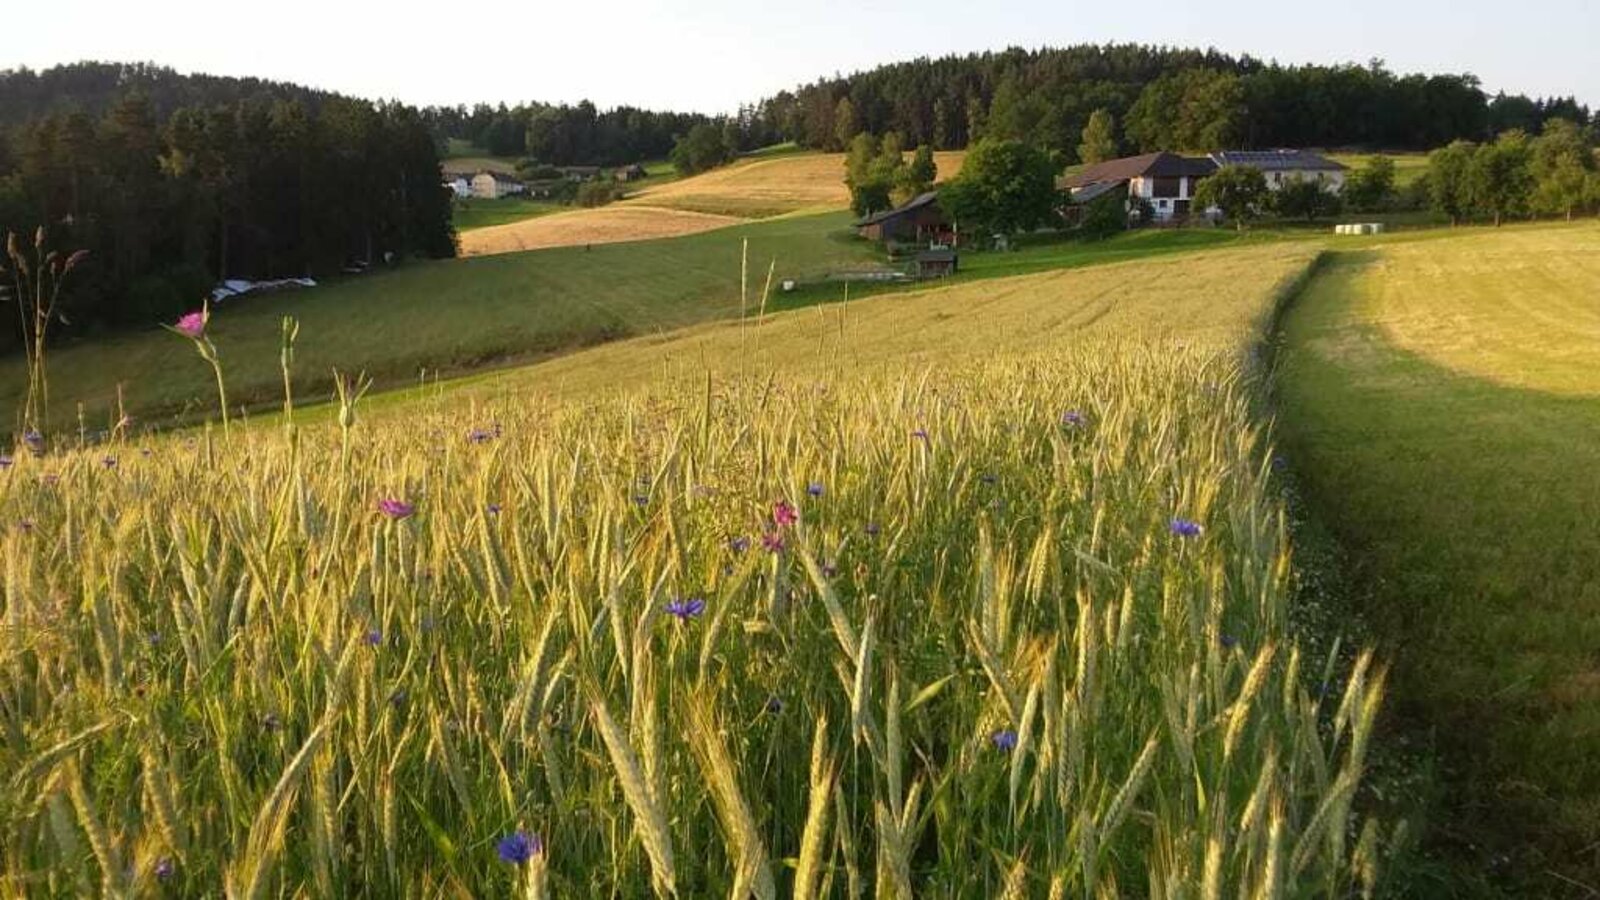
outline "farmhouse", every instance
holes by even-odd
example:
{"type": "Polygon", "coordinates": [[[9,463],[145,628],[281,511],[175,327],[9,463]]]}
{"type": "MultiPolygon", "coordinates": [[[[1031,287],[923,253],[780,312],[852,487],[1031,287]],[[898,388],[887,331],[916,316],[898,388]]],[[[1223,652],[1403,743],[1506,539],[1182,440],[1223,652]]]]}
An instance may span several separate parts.
{"type": "Polygon", "coordinates": [[[484,171],[474,176],[471,182],[472,196],[483,199],[495,199],[526,192],[526,186],[511,176],[496,172],[484,171]]]}
{"type": "Polygon", "coordinates": [[[1265,176],[1269,189],[1275,190],[1292,179],[1322,181],[1334,192],[1342,190],[1346,166],[1318,154],[1303,150],[1278,149],[1265,151],[1220,151],[1209,156],[1218,166],[1227,165],[1251,166],[1261,170],[1265,176]]]}
{"type": "Polygon", "coordinates": [[[886,241],[951,243],[954,237],[950,222],[938,205],[936,191],[930,191],[919,195],[899,207],[874,213],[855,223],[859,236],[876,241],[886,241]]]}
{"type": "Polygon", "coordinates": [[[1109,192],[1125,190],[1130,205],[1142,201],[1148,203],[1155,220],[1161,221],[1188,216],[1197,181],[1215,171],[1217,164],[1207,157],[1185,157],[1167,152],[1159,152],[1096,163],[1062,181],[1060,186],[1071,192],[1074,202],[1082,203],[1109,192]]]}
{"type": "Polygon", "coordinates": [[[624,182],[636,180],[646,177],[647,173],[642,165],[635,163],[630,165],[620,166],[612,170],[612,178],[617,181],[624,182]]]}
{"type": "Polygon", "coordinates": [[[1322,181],[1336,192],[1342,188],[1345,166],[1309,151],[1283,149],[1264,151],[1218,151],[1203,157],[1188,157],[1168,152],[1151,153],[1094,164],[1060,182],[1061,187],[1070,192],[1074,203],[1080,204],[1114,191],[1125,192],[1131,212],[1148,203],[1153,222],[1163,222],[1186,218],[1191,212],[1192,199],[1198,182],[1224,165],[1253,166],[1263,171],[1269,188],[1274,191],[1295,178],[1322,181]]]}
{"type": "Polygon", "coordinates": [[[453,174],[444,183],[445,187],[450,189],[458,200],[473,196],[473,188],[471,178],[465,174],[453,174]]]}

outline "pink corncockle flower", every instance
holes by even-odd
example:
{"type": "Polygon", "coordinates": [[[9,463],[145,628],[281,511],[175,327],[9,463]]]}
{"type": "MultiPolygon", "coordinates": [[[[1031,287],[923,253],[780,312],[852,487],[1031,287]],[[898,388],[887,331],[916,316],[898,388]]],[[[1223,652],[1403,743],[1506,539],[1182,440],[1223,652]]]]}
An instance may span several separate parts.
{"type": "Polygon", "coordinates": [[[415,509],[414,505],[398,499],[385,498],[378,501],[377,508],[384,515],[394,520],[404,519],[413,515],[415,509]]]}
{"type": "Polygon", "coordinates": [[[773,521],[779,526],[789,526],[795,524],[798,520],[798,511],[785,500],[779,500],[773,507],[773,521]]]}
{"type": "Polygon", "coordinates": [[[179,318],[174,327],[180,333],[192,339],[198,339],[203,336],[207,325],[207,315],[203,312],[198,311],[188,313],[179,318]]]}

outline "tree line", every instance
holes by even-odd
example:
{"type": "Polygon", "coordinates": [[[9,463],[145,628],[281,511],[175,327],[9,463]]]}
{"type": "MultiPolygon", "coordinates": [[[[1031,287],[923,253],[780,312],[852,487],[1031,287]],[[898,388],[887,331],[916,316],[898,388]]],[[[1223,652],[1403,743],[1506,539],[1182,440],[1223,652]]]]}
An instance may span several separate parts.
{"type": "Polygon", "coordinates": [[[1570,220],[1575,214],[1600,207],[1600,168],[1597,164],[1594,135],[1570,121],[1558,119],[1546,122],[1541,133],[1535,137],[1520,129],[1505,130],[1492,141],[1476,143],[1460,139],[1432,152],[1423,186],[1433,208],[1453,223],[1482,219],[1500,225],[1505,219],[1535,215],[1561,216],[1570,220]]]}
{"type": "MultiPolygon", "coordinates": [[[[448,192],[443,186],[437,151],[427,124],[414,108],[300,90],[280,90],[244,80],[204,79],[182,88],[182,77],[135,78],[119,90],[107,90],[105,78],[118,70],[70,67],[76,89],[62,92],[59,104],[33,104],[37,117],[10,121],[0,128],[0,231],[30,236],[43,225],[53,248],[90,251],[66,284],[62,305],[64,330],[77,332],[164,320],[193,307],[220,279],[331,275],[347,268],[415,256],[446,257],[456,252],[448,192]]],[[[25,93],[53,80],[53,74],[0,73],[0,99],[21,84],[25,93]]]]}
{"type": "Polygon", "coordinates": [[[1429,150],[1455,139],[1480,140],[1512,127],[1535,132],[1552,117],[1588,124],[1591,112],[1572,98],[1532,99],[1518,95],[1488,96],[1472,74],[1394,74],[1377,61],[1365,65],[1285,66],[1214,51],[1123,44],[1087,45],[917,59],[818,81],[761,101],[743,115],[740,128],[765,140],[791,140],[811,148],[844,150],[856,132],[899,133],[909,147],[926,143],[938,149],[960,149],[982,138],[1025,141],[1054,153],[1063,164],[1080,161],[1080,135],[1098,110],[1124,126],[1109,138],[1113,153],[1165,150],[1361,145],[1387,149],[1429,150]]]}
{"type": "Polygon", "coordinates": [[[713,117],[695,113],[659,112],[624,106],[602,111],[587,99],[574,105],[531,103],[508,107],[504,104],[422,108],[421,115],[440,142],[453,138],[476,145],[493,155],[527,157],[550,165],[620,165],[667,157],[678,141],[697,126],[714,124],[713,117]]]}

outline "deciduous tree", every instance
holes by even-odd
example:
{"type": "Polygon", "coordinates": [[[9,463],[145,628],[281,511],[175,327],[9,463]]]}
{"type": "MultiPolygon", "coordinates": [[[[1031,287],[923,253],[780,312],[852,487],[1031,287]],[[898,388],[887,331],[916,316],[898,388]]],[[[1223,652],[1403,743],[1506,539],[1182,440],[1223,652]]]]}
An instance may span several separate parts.
{"type": "Polygon", "coordinates": [[[1237,229],[1242,230],[1247,222],[1259,216],[1266,202],[1268,190],[1264,176],[1260,169],[1251,166],[1225,165],[1198,183],[1193,200],[1195,206],[1202,210],[1217,209],[1228,219],[1233,221],[1237,229]]]}

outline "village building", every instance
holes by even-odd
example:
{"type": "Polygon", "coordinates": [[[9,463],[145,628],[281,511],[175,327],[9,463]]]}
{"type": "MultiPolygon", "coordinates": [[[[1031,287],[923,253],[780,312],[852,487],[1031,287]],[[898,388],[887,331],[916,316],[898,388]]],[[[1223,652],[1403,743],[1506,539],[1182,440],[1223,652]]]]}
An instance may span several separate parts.
{"type": "Polygon", "coordinates": [[[1163,151],[1096,163],[1059,181],[1059,186],[1070,193],[1073,204],[1080,205],[1112,192],[1125,196],[1130,215],[1148,208],[1152,222],[1181,221],[1195,212],[1215,213],[1210,210],[1194,210],[1191,205],[1198,182],[1224,165],[1252,166],[1263,171],[1269,190],[1276,190],[1295,179],[1318,180],[1337,193],[1343,186],[1345,166],[1315,153],[1302,150],[1274,150],[1266,151],[1219,151],[1203,157],[1189,157],[1163,151]]]}
{"type": "Polygon", "coordinates": [[[471,182],[472,196],[481,199],[494,199],[524,193],[527,187],[512,176],[497,172],[483,171],[474,176],[471,182]]]}
{"type": "Polygon", "coordinates": [[[445,187],[451,190],[456,199],[465,199],[473,196],[473,188],[471,178],[465,174],[453,174],[444,183],[445,187]]]}
{"type": "Polygon", "coordinates": [[[615,181],[626,182],[645,178],[648,174],[642,165],[636,163],[617,167],[612,170],[612,177],[615,181]]]}
{"type": "Polygon", "coordinates": [[[937,244],[954,244],[955,234],[950,221],[937,204],[937,191],[929,191],[915,197],[901,206],[871,214],[855,223],[859,235],[872,241],[937,244]]]}
{"type": "Polygon", "coordinates": [[[1275,190],[1291,180],[1320,181],[1336,194],[1342,189],[1346,170],[1344,165],[1313,152],[1302,150],[1279,149],[1263,151],[1221,151],[1210,155],[1210,159],[1219,166],[1226,165],[1250,166],[1262,170],[1269,189],[1275,190]]]}

